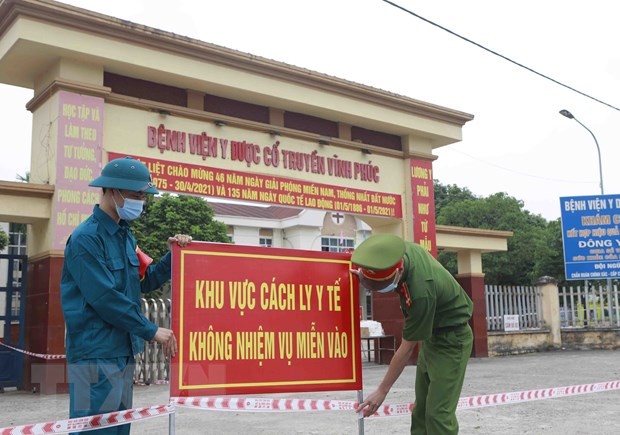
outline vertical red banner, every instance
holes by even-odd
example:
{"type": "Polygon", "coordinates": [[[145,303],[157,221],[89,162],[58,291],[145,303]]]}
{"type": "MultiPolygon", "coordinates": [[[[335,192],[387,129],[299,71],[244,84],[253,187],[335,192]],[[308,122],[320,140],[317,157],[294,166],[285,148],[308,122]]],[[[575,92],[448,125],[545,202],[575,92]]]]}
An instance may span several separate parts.
{"type": "Polygon", "coordinates": [[[52,215],[53,233],[52,249],[63,250],[69,236],[78,225],[91,214],[95,204],[99,203],[101,189],[87,187],[88,183],[99,175],[101,169],[103,138],[104,98],[59,91],[58,96],[58,125],[56,159],[56,179],[52,215]]]}
{"type": "Polygon", "coordinates": [[[172,300],[172,325],[179,342],[179,350],[171,365],[171,397],[229,394],[361,390],[361,356],[359,328],[359,291],[350,278],[350,254],[197,242],[185,248],[174,247],[173,251],[172,300]]]}
{"type": "Polygon", "coordinates": [[[436,236],[435,208],[434,203],[434,187],[432,173],[432,161],[412,159],[410,161],[410,170],[412,194],[413,214],[413,229],[414,241],[422,246],[430,252],[435,257],[437,257],[436,236]]]}

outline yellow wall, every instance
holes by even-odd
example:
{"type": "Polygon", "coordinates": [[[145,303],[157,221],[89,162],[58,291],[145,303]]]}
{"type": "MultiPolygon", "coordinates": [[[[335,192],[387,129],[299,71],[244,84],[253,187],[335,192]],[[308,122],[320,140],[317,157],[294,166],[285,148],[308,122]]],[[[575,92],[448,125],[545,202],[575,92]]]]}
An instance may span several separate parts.
{"type": "MultiPolygon", "coordinates": [[[[35,96],[28,106],[33,113],[31,182],[52,185],[56,183],[56,161],[58,150],[58,90],[105,98],[102,165],[106,162],[108,152],[244,172],[400,195],[402,202],[403,219],[372,216],[361,216],[377,232],[391,232],[412,241],[413,211],[409,158],[434,160],[433,149],[461,140],[462,126],[474,117],[468,114],[289,65],[119,20],[59,3],[32,3],[22,0],[11,0],[0,5],[0,82],[35,89],[35,96]],[[197,134],[203,132],[222,139],[252,142],[264,148],[279,140],[281,149],[309,153],[361,163],[371,162],[380,168],[380,181],[376,183],[313,173],[256,165],[219,158],[202,158],[189,153],[161,152],[147,146],[147,127],[161,125],[168,129],[197,134]],[[172,106],[164,103],[114,94],[103,86],[104,71],[186,89],[188,93],[188,107],[172,106]],[[272,124],[264,124],[223,116],[228,125],[217,127],[212,123],[215,115],[201,111],[201,97],[206,93],[269,107],[272,124]],[[318,145],[319,135],[282,128],[282,114],[287,110],[338,122],[340,137],[328,138],[328,145],[318,145]],[[351,141],[350,126],[356,126],[401,137],[403,151],[396,151],[351,141]],[[281,131],[281,136],[273,137],[266,132],[274,128],[281,131]],[[163,108],[172,114],[163,116],[158,113],[163,108]],[[369,148],[373,154],[361,153],[362,148],[369,148]]],[[[485,251],[506,250],[487,235],[479,234],[460,241],[456,231],[440,236],[451,251],[463,248],[485,251]]],[[[48,220],[33,223],[29,252],[37,256],[51,249],[53,229],[48,220]]]]}

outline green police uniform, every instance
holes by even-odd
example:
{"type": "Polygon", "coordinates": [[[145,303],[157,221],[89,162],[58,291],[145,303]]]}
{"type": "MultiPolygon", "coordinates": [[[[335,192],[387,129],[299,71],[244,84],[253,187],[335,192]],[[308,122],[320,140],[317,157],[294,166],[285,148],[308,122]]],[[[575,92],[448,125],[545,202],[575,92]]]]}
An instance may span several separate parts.
{"type": "Polygon", "coordinates": [[[456,410],[462,387],[466,368],[472,348],[473,335],[468,323],[473,311],[473,303],[455,279],[429,252],[419,245],[404,241],[397,236],[381,234],[373,236],[360,245],[353,255],[352,262],[365,269],[376,270],[386,270],[403,260],[403,272],[399,288],[402,310],[405,316],[403,338],[409,341],[420,341],[420,349],[416,371],[415,394],[416,400],[412,417],[411,434],[458,434],[456,410]]]}

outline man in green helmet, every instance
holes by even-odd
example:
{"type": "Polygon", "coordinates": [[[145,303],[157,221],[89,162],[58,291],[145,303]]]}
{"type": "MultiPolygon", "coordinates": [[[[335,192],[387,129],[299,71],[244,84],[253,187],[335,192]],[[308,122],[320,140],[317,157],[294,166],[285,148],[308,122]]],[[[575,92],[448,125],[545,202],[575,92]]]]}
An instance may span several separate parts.
{"type": "MultiPolygon", "coordinates": [[[[74,418],[132,408],[134,361],[134,355],[143,351],[144,340],[161,343],[166,355],[174,355],[177,350],[177,343],[172,330],[159,327],[144,316],[140,306],[141,293],[157,289],[171,277],[171,257],[169,252],[156,264],[150,264],[152,260],[140,251],[127,223],[141,215],[146,195],[159,193],[151,181],[150,173],[145,165],[137,160],[128,157],[110,161],[103,169],[101,175],[88,185],[103,188],[100,204],[94,207],[93,214],[75,229],[67,242],[61,280],[61,302],[66,325],[66,350],[70,396],[70,417],[74,418]]],[[[98,434],[129,434],[130,424],[92,431],[98,434]]],[[[175,243],[184,246],[191,242],[191,236],[179,234],[167,240],[168,249],[175,243]]]]}
{"type": "Polygon", "coordinates": [[[458,433],[456,410],[462,387],[466,368],[472,350],[473,336],[468,322],[473,312],[473,302],[454,278],[427,250],[417,244],[404,241],[399,237],[387,234],[379,234],[368,238],[353,252],[351,262],[359,268],[351,271],[357,276],[362,287],[379,293],[399,292],[401,306],[405,319],[401,344],[393,357],[384,378],[376,390],[359,405],[358,411],[368,416],[376,412],[409,360],[418,340],[421,345],[416,369],[415,400],[411,423],[411,434],[449,435],[458,433]]]}

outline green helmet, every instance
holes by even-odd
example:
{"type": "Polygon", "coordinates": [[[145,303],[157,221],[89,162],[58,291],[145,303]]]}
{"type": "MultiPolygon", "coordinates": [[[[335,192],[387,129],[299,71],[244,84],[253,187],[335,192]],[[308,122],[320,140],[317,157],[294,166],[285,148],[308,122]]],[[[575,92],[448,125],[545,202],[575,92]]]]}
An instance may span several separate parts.
{"type": "Polygon", "coordinates": [[[128,156],[128,157],[112,160],[106,164],[101,173],[101,175],[92,181],[89,186],[124,190],[154,194],[160,193],[153,184],[149,170],[143,163],[128,156]]]}

